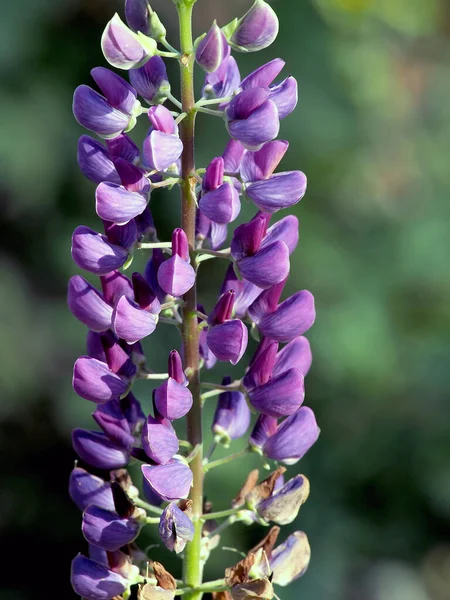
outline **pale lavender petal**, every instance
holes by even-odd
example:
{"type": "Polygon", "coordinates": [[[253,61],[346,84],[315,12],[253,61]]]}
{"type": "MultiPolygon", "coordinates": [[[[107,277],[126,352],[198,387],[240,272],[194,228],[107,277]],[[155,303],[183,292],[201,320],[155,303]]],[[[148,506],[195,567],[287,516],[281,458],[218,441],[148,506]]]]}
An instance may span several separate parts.
{"type": "Polygon", "coordinates": [[[128,251],[120,246],[110,243],[106,237],[84,226],[80,226],[75,229],[72,239],[72,246],[71,251],[73,260],[79,267],[89,271],[98,275],[105,275],[119,268],[125,263],[128,258],[128,251]]]}
{"type": "Polygon", "coordinates": [[[216,189],[204,193],[200,199],[199,206],[201,210],[210,220],[219,224],[227,224],[235,220],[239,214],[241,206],[238,192],[231,183],[227,182],[222,184],[216,189]]]}
{"type": "Polygon", "coordinates": [[[156,328],[158,318],[149,311],[140,308],[138,304],[125,296],[123,296],[117,303],[112,319],[113,328],[119,337],[127,341],[127,343],[131,344],[153,333],[156,328]]]}
{"type": "Polygon", "coordinates": [[[242,80],[241,85],[242,89],[244,90],[255,87],[267,88],[280,73],[285,65],[285,61],[279,58],[276,58],[256,69],[242,80]]]}
{"type": "Polygon", "coordinates": [[[285,243],[281,241],[276,241],[271,244],[262,248],[255,255],[239,260],[238,263],[239,271],[244,278],[258,287],[263,289],[268,288],[278,283],[286,278],[289,274],[290,265],[289,260],[289,250],[285,243]]]}
{"type": "Polygon", "coordinates": [[[258,51],[267,47],[274,41],[278,33],[279,27],[278,17],[272,7],[263,0],[255,0],[252,6],[246,14],[239,20],[238,25],[233,34],[230,40],[231,45],[238,51],[247,52],[258,51]]]}
{"type": "Polygon", "coordinates": [[[112,308],[105,301],[101,294],[87,281],[79,275],[75,275],[69,280],[67,300],[70,309],[74,316],[92,330],[98,332],[105,331],[111,327],[112,308]]]}
{"type": "Polygon", "coordinates": [[[168,294],[178,297],[183,295],[194,285],[195,279],[195,272],[193,268],[188,262],[177,255],[173,255],[172,257],[162,263],[159,268],[157,276],[160,287],[168,294]]]}
{"type": "Polygon", "coordinates": [[[170,501],[185,498],[189,495],[193,479],[192,471],[187,465],[177,460],[173,459],[165,465],[152,466],[150,465],[141,465],[142,472],[147,482],[154,492],[160,496],[163,500],[170,501]]]}
{"type": "Polygon", "coordinates": [[[209,328],[207,335],[207,343],[209,348],[218,359],[233,364],[237,364],[244,354],[247,347],[248,339],[248,332],[246,326],[237,318],[209,328]]]}
{"type": "Polygon", "coordinates": [[[300,531],[296,531],[289,536],[285,541],[273,550],[270,559],[270,567],[273,574],[273,583],[282,586],[286,586],[304,574],[308,567],[311,554],[311,549],[306,534],[300,531]]]}
{"type": "Polygon", "coordinates": [[[172,426],[166,423],[159,422],[150,415],[144,423],[142,434],[142,443],[144,451],[150,459],[159,464],[165,464],[171,460],[178,451],[179,446],[176,434],[172,426]]]}
{"type": "Polygon", "coordinates": [[[244,155],[240,169],[241,176],[244,182],[249,182],[263,180],[268,178],[272,175],[288,149],[289,145],[288,141],[278,140],[274,140],[264,145],[262,149],[256,152],[248,152],[244,155]]]}
{"type": "Polygon", "coordinates": [[[310,368],[312,361],[312,355],[309,341],[303,335],[295,338],[290,342],[278,353],[273,372],[273,376],[279,375],[291,368],[296,368],[306,376],[310,368]]]}
{"type": "MultiPolygon", "coordinates": [[[[150,55],[147,49],[143,45],[136,34],[133,33],[122,21],[117,12],[107,25],[103,33],[101,41],[101,45],[103,53],[107,61],[114,67],[127,70],[141,66],[148,59],[150,55]]],[[[154,42],[154,49],[156,49],[156,42],[150,38],[146,38],[146,43],[151,46],[154,42]]]]}
{"type": "Polygon", "coordinates": [[[73,373],[73,388],[76,393],[86,399],[98,403],[108,402],[110,399],[118,398],[126,392],[129,382],[115,373],[104,363],[96,359],[82,355],[75,363],[73,373]]]}
{"type": "Polygon", "coordinates": [[[294,77],[290,76],[278,84],[271,87],[270,99],[277,105],[279,118],[282,119],[289,115],[296,107],[298,100],[298,88],[296,79],[294,77]]]}
{"type": "Polygon", "coordinates": [[[183,144],[177,135],[165,133],[161,131],[154,130],[145,138],[143,146],[143,158],[145,165],[152,169],[159,171],[164,171],[176,162],[176,160],[180,157],[183,150],[183,144]]]}
{"type": "Polygon", "coordinates": [[[120,225],[124,225],[143,212],[147,205],[146,198],[139,193],[126,190],[123,186],[109,182],[101,182],[96,189],[96,212],[100,218],[120,225]]]}
{"type": "Polygon", "coordinates": [[[248,118],[240,120],[233,120],[228,122],[228,130],[232,138],[239,140],[246,149],[256,151],[262,148],[265,143],[276,138],[279,132],[279,123],[277,109],[275,105],[272,101],[268,100],[253,112],[248,118]]]}
{"type": "Polygon", "coordinates": [[[155,390],[155,404],[158,411],[163,417],[172,420],[178,419],[186,415],[192,407],[193,401],[192,395],[189,389],[184,385],[177,382],[174,378],[169,377],[164,383],[155,390]]]}
{"type": "Polygon", "coordinates": [[[77,121],[84,127],[95,132],[100,136],[105,138],[118,136],[121,133],[129,126],[130,116],[112,107],[105,98],[86,85],[81,85],[75,89],[73,100],[73,113],[77,121]]]}
{"type": "Polygon", "coordinates": [[[303,197],[306,191],[307,180],[305,174],[299,171],[291,171],[293,172],[276,173],[266,180],[258,181],[252,183],[247,186],[245,191],[247,196],[263,211],[272,213],[295,204],[303,197]]]}

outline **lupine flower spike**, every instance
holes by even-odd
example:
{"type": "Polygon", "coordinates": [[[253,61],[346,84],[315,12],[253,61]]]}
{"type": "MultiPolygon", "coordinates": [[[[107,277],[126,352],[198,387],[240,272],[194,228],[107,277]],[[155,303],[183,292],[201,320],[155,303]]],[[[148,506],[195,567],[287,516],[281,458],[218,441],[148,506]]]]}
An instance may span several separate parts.
{"type": "Polygon", "coordinates": [[[93,427],[73,429],[72,440],[77,459],[69,479],[69,494],[81,514],[81,529],[87,551],[72,560],[71,581],[74,591],[85,600],[110,600],[132,596],[142,600],[198,600],[208,592],[216,600],[277,599],[277,586],[285,586],[304,574],[311,556],[307,534],[297,530],[277,544],[280,526],[293,523],[310,492],[309,478],[297,472],[287,473],[313,446],[320,433],[313,410],[305,404],[305,380],[313,360],[306,333],[315,321],[314,297],[307,289],[282,296],[299,238],[297,217],[279,213],[299,202],[306,193],[306,177],[300,170],[288,171],[278,168],[290,144],[278,138],[281,123],[297,106],[297,81],[290,75],[279,78],[286,63],[277,57],[242,77],[232,52],[253,52],[267,48],[276,38],[280,23],[272,7],[264,0],[255,0],[244,15],[224,25],[216,21],[195,42],[190,35],[194,0],[174,0],[179,16],[180,46],[169,44],[166,28],[147,0],[125,0],[124,13],[112,15],[101,37],[101,49],[110,67],[98,66],[90,71],[97,89],[82,84],[74,91],[73,110],[77,122],[91,133],[79,137],[77,157],[81,171],[92,183],[92,207],[99,219],[93,229],[80,224],[72,235],[72,257],[79,271],[70,278],[67,299],[70,311],[86,328],[86,348],[73,364],[73,390],[92,412],[93,427]],[[243,526],[272,526],[268,534],[239,563],[224,568],[221,580],[202,581],[209,554],[220,551],[220,536],[227,526],[238,522],[243,526]],[[209,471],[252,452],[271,473],[264,480],[257,469],[250,471],[238,494],[215,507],[205,500],[209,471]],[[231,138],[225,148],[216,148],[204,167],[195,166],[194,127],[196,117],[220,116],[231,138]],[[155,188],[180,186],[182,219],[169,239],[161,240],[151,212],[159,198],[155,188]],[[182,557],[184,576],[169,573],[159,561],[159,547],[140,545],[142,529],[153,526],[166,548],[182,557]],[[215,259],[223,283],[212,297],[197,287],[197,275],[203,261],[215,259]],[[181,68],[181,100],[173,96],[165,60],[176,60],[181,68]],[[233,365],[239,378],[227,376],[217,381],[206,375],[219,361],[233,365]],[[153,332],[168,326],[180,334],[174,348],[160,347],[163,337],[153,332]],[[201,98],[194,98],[194,66],[205,72],[201,98]],[[149,252],[144,273],[129,269],[135,254],[149,252]],[[213,460],[217,446],[228,449],[239,438],[244,449],[213,460]],[[151,356],[167,356],[167,372],[155,372],[151,356]],[[216,403],[211,424],[202,424],[204,403],[216,403]],[[238,222],[242,200],[255,209],[252,218],[238,222]],[[137,119],[142,119],[146,133],[142,140],[132,139],[137,119]],[[137,380],[146,409],[145,413],[134,393],[137,380]],[[181,421],[185,421],[188,439],[180,439],[181,421]],[[203,431],[212,438],[208,451],[204,449],[203,431]],[[139,463],[133,482],[127,466],[139,463]]]}

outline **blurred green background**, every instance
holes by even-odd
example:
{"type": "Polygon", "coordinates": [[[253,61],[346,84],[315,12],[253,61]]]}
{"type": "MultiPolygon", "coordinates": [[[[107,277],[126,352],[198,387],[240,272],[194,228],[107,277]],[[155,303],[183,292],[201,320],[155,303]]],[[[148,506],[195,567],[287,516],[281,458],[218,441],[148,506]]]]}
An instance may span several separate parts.
{"type": "MultiPolygon", "coordinates": [[[[448,600],[450,596],[450,494],[449,309],[450,2],[443,0],[277,0],[272,3],[280,18],[281,32],[273,46],[259,54],[238,57],[242,74],[279,55],[299,82],[299,107],[282,124],[281,135],[292,143],[282,169],[303,169],[310,179],[307,195],[295,209],[300,221],[300,243],[293,259],[289,293],[305,287],[315,293],[318,317],[310,335],[315,359],[307,383],[307,404],[315,409],[322,432],[320,441],[290,473],[303,472],[311,479],[312,491],[294,526],[307,532],[314,552],[308,573],[291,587],[277,590],[282,600],[448,600]]],[[[75,457],[69,443],[72,426],[90,426],[91,404],[75,396],[71,388],[72,362],[84,350],[85,328],[70,315],[65,305],[66,281],[77,270],[70,260],[70,234],[79,223],[99,228],[94,211],[94,184],[83,179],[76,164],[76,143],[82,131],[71,115],[71,96],[76,85],[90,83],[89,68],[104,64],[99,43],[104,24],[121,5],[111,0],[27,0],[3,3],[0,24],[0,169],[1,173],[0,300],[0,395],[2,585],[0,599],[73,598],[68,579],[71,558],[85,547],[79,528],[80,515],[66,494],[67,478],[75,457]]],[[[209,496],[219,510],[233,496],[249,468],[258,463],[256,457],[209,475],[209,496]]],[[[198,0],[195,29],[198,35],[216,18],[221,26],[247,9],[248,0],[198,0]]],[[[222,152],[226,139],[222,125],[201,114],[198,120],[198,167],[222,152]]],[[[151,207],[164,240],[178,220],[176,196],[154,194],[151,207]]],[[[145,344],[150,366],[164,370],[166,351],[178,345],[176,338],[162,326],[145,344]]],[[[210,310],[225,266],[212,260],[201,267],[202,299],[210,310]]],[[[243,551],[264,534],[263,529],[233,526],[223,543],[243,551]]],[[[176,40],[176,23],[171,0],[155,0],[154,5],[169,29],[171,42],[176,40]]],[[[239,556],[216,549],[208,574],[216,578],[239,556]]],[[[180,565],[165,550],[150,551],[176,572],[180,565]]],[[[149,407],[150,389],[144,385],[137,392],[145,407],[149,407]]],[[[252,216],[252,207],[244,207],[242,219],[252,216]]],[[[177,82],[175,65],[170,65],[172,81],[177,82]]],[[[132,134],[139,140],[143,127],[132,134]]]]}

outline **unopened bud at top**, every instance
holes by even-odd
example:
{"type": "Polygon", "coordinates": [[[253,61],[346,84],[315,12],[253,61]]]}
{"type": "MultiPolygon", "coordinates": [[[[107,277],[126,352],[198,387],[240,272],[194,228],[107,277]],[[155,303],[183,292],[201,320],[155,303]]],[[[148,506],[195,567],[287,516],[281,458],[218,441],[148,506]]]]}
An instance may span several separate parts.
{"type": "Polygon", "coordinates": [[[206,72],[210,73],[216,71],[224,59],[228,57],[230,49],[225,36],[218,26],[216,22],[214,22],[207,34],[202,38],[200,40],[196,48],[195,58],[197,62],[206,72]]]}
{"type": "Polygon", "coordinates": [[[156,53],[157,45],[155,40],[141,33],[135,33],[124,24],[117,12],[106,27],[102,36],[101,43],[103,53],[107,61],[113,66],[117,68],[126,70],[136,68],[141,66],[152,56],[156,53]]]}
{"type": "Polygon", "coordinates": [[[165,38],[166,34],[166,30],[159,18],[157,14],[152,8],[147,0],[125,0],[125,17],[130,28],[136,33],[140,32],[157,40],[165,38]]]}
{"type": "Polygon", "coordinates": [[[249,10],[242,18],[228,26],[231,34],[229,41],[231,45],[235,50],[243,52],[252,52],[261,50],[267,47],[274,41],[277,36],[279,28],[278,18],[274,10],[263,0],[255,0],[252,6],[249,10]]]}

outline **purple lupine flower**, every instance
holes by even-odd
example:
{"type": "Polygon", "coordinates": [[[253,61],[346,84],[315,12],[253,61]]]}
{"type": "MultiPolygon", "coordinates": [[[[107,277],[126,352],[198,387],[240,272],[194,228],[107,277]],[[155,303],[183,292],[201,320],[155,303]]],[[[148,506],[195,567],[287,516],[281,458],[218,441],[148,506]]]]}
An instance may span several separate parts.
{"type": "Polygon", "coordinates": [[[174,430],[169,420],[162,417],[156,413],[155,418],[150,415],[146,418],[142,432],[142,446],[147,456],[153,461],[159,464],[165,464],[171,460],[178,451],[179,447],[178,439],[174,430]]]}
{"type": "Polygon", "coordinates": [[[227,98],[236,92],[239,87],[241,79],[239,70],[236,61],[232,56],[229,56],[223,60],[218,68],[213,72],[206,75],[202,93],[204,97],[208,99],[219,98],[227,98]]]}
{"type": "Polygon", "coordinates": [[[116,68],[128,70],[142,66],[149,58],[155,54],[157,47],[156,41],[142,34],[136,34],[124,24],[117,12],[106,26],[101,39],[101,45],[104,56],[109,63],[116,68]]]}
{"type": "Polygon", "coordinates": [[[273,376],[279,375],[293,367],[298,369],[303,375],[305,377],[309,371],[312,361],[312,356],[309,341],[303,336],[299,336],[292,340],[278,352],[272,373],[273,376]]]}
{"type": "Polygon", "coordinates": [[[176,350],[172,350],[169,355],[168,366],[168,379],[161,384],[155,391],[155,405],[159,413],[165,418],[171,420],[179,419],[187,414],[191,408],[193,403],[192,395],[190,391],[187,387],[188,382],[184,374],[181,358],[179,354],[176,350]]]}
{"type": "Polygon", "coordinates": [[[200,199],[199,208],[204,215],[212,221],[223,225],[231,222],[236,219],[239,214],[241,206],[238,193],[232,183],[223,181],[224,169],[224,161],[222,157],[215,157],[208,166],[205,173],[202,184],[203,192],[200,199]]]}
{"type": "Polygon", "coordinates": [[[114,501],[110,483],[105,481],[99,477],[90,473],[81,467],[75,467],[70,474],[69,483],[69,493],[76,506],[82,511],[91,504],[95,505],[106,510],[114,510],[114,501]]]}
{"type": "Polygon", "coordinates": [[[268,215],[259,212],[249,223],[245,223],[236,228],[231,245],[231,253],[243,278],[260,288],[264,289],[273,286],[288,277],[290,267],[289,258],[289,249],[285,242],[280,239],[272,239],[268,238],[268,242],[264,243],[264,238],[267,229],[268,215]],[[274,265],[278,266],[274,270],[274,265]]]}
{"type": "Polygon", "coordinates": [[[69,280],[67,300],[69,308],[76,318],[77,318],[89,328],[94,331],[100,332],[105,331],[111,327],[111,321],[113,309],[104,299],[102,294],[95,289],[88,281],[81,276],[75,275],[69,280]]]}
{"type": "Polygon", "coordinates": [[[172,238],[172,256],[160,265],[157,274],[159,286],[167,293],[177,297],[183,295],[194,285],[195,279],[195,272],[193,268],[190,264],[189,249],[186,233],[182,229],[178,228],[173,231],[172,238]]]}
{"type": "Polygon", "coordinates": [[[252,52],[261,50],[269,46],[275,39],[278,33],[279,27],[278,17],[273,9],[263,0],[255,0],[252,6],[244,16],[235,25],[229,41],[234,49],[241,52],[252,52]]]}
{"type": "Polygon", "coordinates": [[[293,171],[273,174],[275,170],[290,145],[285,141],[276,140],[266,144],[259,152],[247,152],[243,158],[240,170],[242,178],[245,183],[245,194],[263,211],[272,213],[295,204],[304,196],[306,189],[306,177],[301,171],[293,171]]]}
{"type": "Polygon", "coordinates": [[[72,437],[72,441],[74,449],[82,460],[93,467],[101,469],[110,470],[120,468],[126,466],[129,460],[129,449],[113,443],[105,433],[78,428],[73,430],[72,437]]]}
{"type": "Polygon", "coordinates": [[[131,516],[120,516],[116,512],[104,509],[94,505],[89,505],[83,513],[82,530],[83,535],[88,542],[109,552],[118,550],[123,546],[133,541],[139,533],[142,524],[138,518],[131,516]]]}
{"type": "Polygon", "coordinates": [[[220,290],[221,295],[230,290],[235,291],[234,313],[236,317],[243,318],[246,314],[249,307],[263,291],[263,290],[245,279],[239,280],[235,272],[234,267],[231,263],[226,272],[225,277],[220,290]]]}
{"type": "Polygon", "coordinates": [[[182,498],[186,498],[189,494],[193,479],[192,472],[188,465],[178,459],[174,458],[164,465],[142,465],[141,469],[144,477],[153,492],[166,501],[178,500],[182,498]]]}
{"type": "Polygon", "coordinates": [[[150,58],[142,67],[130,70],[129,75],[131,84],[142,98],[149,104],[161,104],[166,100],[171,88],[167,76],[166,68],[164,62],[161,57],[156,55],[150,58]]]}
{"type": "Polygon", "coordinates": [[[196,48],[195,54],[195,58],[200,67],[208,73],[215,72],[220,66],[223,60],[227,59],[230,53],[230,49],[225,36],[215,21],[214,22],[207,34],[202,38],[200,40],[196,48]]]}
{"type": "Polygon", "coordinates": [[[96,132],[99,136],[107,139],[116,137],[124,131],[128,131],[134,127],[136,120],[136,115],[140,110],[140,104],[136,97],[136,90],[119,76],[111,71],[102,67],[92,68],[91,74],[104,95],[102,95],[85,85],[80,85],[75,91],[73,101],[73,112],[75,117],[80,124],[90,130],[96,132]]]}
{"type": "Polygon", "coordinates": [[[270,437],[276,433],[278,425],[278,420],[275,418],[264,414],[260,414],[257,419],[249,439],[250,446],[256,451],[262,453],[264,445],[270,437]]]}
{"type": "Polygon", "coordinates": [[[267,457],[284,463],[289,465],[294,464],[301,459],[317,440],[320,433],[313,411],[308,407],[302,407],[281,423],[273,434],[266,440],[263,446],[263,452],[267,457]]]}
{"type": "Polygon", "coordinates": [[[273,582],[278,585],[282,586],[286,586],[296,579],[302,576],[308,568],[311,552],[307,537],[304,532],[296,531],[289,536],[285,541],[274,549],[270,557],[270,568],[273,574],[273,582]]]}
{"type": "Polygon", "coordinates": [[[165,171],[175,163],[182,153],[183,145],[178,135],[178,128],[173,117],[168,109],[161,105],[149,107],[148,116],[151,123],[151,127],[149,135],[145,138],[143,146],[143,162],[146,167],[159,171],[165,171]]]}
{"type": "Polygon", "coordinates": [[[108,436],[111,441],[125,447],[131,447],[134,441],[130,424],[122,408],[121,402],[115,399],[103,404],[99,405],[94,412],[92,416],[96,422],[108,436]]]}
{"type": "Polygon", "coordinates": [[[178,554],[184,550],[186,543],[193,540],[194,534],[194,526],[187,513],[179,508],[175,502],[171,502],[164,510],[160,519],[159,530],[159,534],[163,542],[170,551],[174,551],[178,554]]]}
{"type": "MultiPolygon", "coordinates": [[[[250,424],[251,414],[244,395],[239,391],[225,391],[219,395],[217,405],[212,424],[212,432],[223,444],[228,445],[233,440],[242,437],[247,431],[250,424]]],[[[229,385],[232,379],[228,376],[223,378],[222,385],[229,385]]]]}
{"type": "Polygon", "coordinates": [[[210,349],[219,360],[236,364],[242,357],[247,347],[248,339],[248,332],[246,326],[238,319],[232,319],[235,293],[234,290],[229,290],[220,297],[215,307],[209,316],[208,321],[210,326],[208,330],[206,341],[210,349]]]}
{"type": "Polygon", "coordinates": [[[109,182],[101,182],[98,186],[96,192],[96,212],[101,219],[115,223],[119,225],[125,225],[132,219],[142,213],[147,206],[147,200],[145,196],[136,192],[128,191],[124,186],[109,182]]]}
{"type": "Polygon", "coordinates": [[[159,301],[142,275],[138,273],[133,273],[132,277],[134,293],[134,301],[125,294],[117,301],[112,317],[112,321],[113,327],[118,336],[131,344],[151,334],[155,329],[158,322],[158,316],[161,310],[161,306],[159,301]]]}
{"type": "Polygon", "coordinates": [[[78,226],[73,233],[71,253],[74,262],[81,268],[99,275],[105,275],[123,266],[129,258],[129,251],[124,247],[110,242],[107,236],[100,234],[85,226],[78,226]]]}
{"type": "Polygon", "coordinates": [[[106,566],[80,554],[72,560],[71,575],[71,584],[76,593],[86,600],[110,600],[116,596],[120,596],[129,587],[129,583],[127,579],[118,573],[116,573],[106,566]]]}
{"type": "Polygon", "coordinates": [[[101,143],[87,135],[83,135],[79,138],[78,145],[78,150],[77,157],[79,166],[84,176],[96,183],[104,181],[110,181],[120,185],[121,180],[113,161],[108,152],[101,143]]]}

